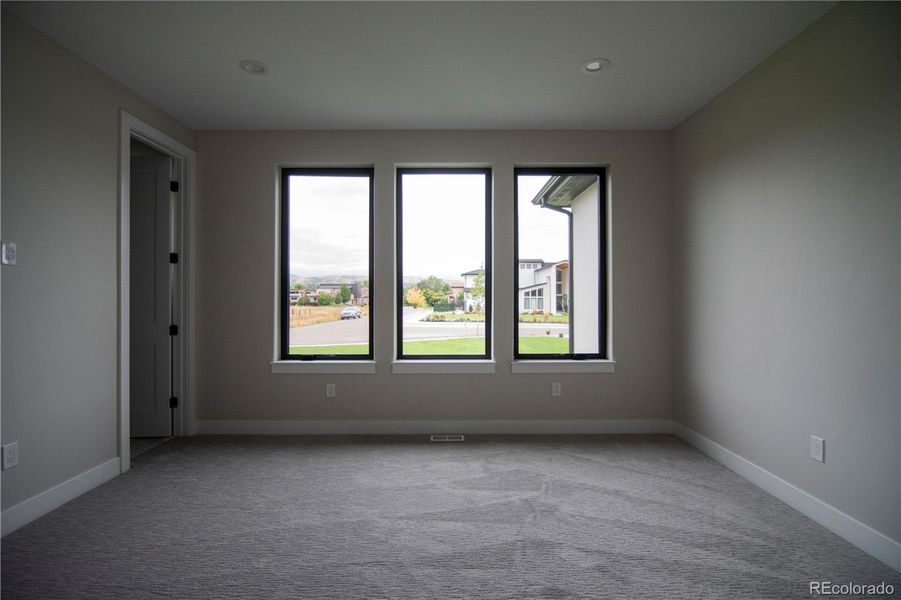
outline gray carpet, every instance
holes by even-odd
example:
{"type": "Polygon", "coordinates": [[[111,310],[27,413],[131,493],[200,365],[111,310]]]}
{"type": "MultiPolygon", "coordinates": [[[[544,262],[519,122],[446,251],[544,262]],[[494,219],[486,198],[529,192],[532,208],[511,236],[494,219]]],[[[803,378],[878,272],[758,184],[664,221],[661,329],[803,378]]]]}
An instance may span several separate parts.
{"type": "Polygon", "coordinates": [[[430,444],[418,438],[201,437],[176,439],[139,456],[130,471],[2,540],[2,597],[6,600],[17,598],[341,599],[372,598],[808,598],[809,580],[865,583],[892,582],[901,591],[900,575],[672,436],[477,437],[462,444],[430,444]]]}
{"type": "Polygon", "coordinates": [[[142,438],[130,438],[130,451],[131,459],[133,460],[142,454],[156,447],[175,438],[172,437],[144,437],[142,438]]]}

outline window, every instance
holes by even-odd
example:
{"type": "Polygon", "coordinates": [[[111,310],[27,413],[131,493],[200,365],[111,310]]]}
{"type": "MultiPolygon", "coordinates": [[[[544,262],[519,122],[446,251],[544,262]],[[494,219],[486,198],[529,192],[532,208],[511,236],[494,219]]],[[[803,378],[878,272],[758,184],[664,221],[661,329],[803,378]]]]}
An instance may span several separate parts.
{"type": "Polygon", "coordinates": [[[522,310],[528,311],[533,310],[543,310],[544,306],[543,299],[543,289],[533,289],[524,292],[523,297],[522,310]]]}
{"type": "Polygon", "coordinates": [[[486,168],[446,168],[442,169],[398,168],[397,173],[397,355],[399,359],[490,359],[491,311],[491,170],[486,168]]]}
{"type": "Polygon", "coordinates": [[[607,348],[606,229],[607,208],[605,170],[601,168],[530,168],[515,168],[514,217],[515,264],[522,266],[520,256],[537,257],[527,264],[529,271],[515,268],[516,318],[514,333],[514,355],[516,359],[606,359],[607,348]]]}
{"type": "Polygon", "coordinates": [[[369,317],[372,304],[372,252],[373,170],[366,168],[286,168],[282,170],[281,195],[281,247],[280,358],[284,360],[359,360],[372,358],[372,324],[369,317]]]}

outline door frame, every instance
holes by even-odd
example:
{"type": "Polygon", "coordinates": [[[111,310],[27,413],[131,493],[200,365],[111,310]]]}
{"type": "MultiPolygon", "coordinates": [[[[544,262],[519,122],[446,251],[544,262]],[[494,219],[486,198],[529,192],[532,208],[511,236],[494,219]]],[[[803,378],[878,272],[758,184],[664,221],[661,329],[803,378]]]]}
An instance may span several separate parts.
{"type": "Polygon", "coordinates": [[[173,383],[179,403],[174,415],[174,435],[183,436],[193,435],[195,428],[193,405],[194,392],[192,372],[193,357],[193,334],[194,284],[193,279],[195,179],[196,157],[195,151],[125,111],[121,109],[119,138],[118,261],[118,379],[117,383],[118,447],[121,474],[130,469],[130,185],[131,139],[135,139],[173,158],[173,176],[179,183],[179,200],[173,216],[174,246],[178,254],[177,289],[174,308],[180,333],[173,347],[173,383]]]}

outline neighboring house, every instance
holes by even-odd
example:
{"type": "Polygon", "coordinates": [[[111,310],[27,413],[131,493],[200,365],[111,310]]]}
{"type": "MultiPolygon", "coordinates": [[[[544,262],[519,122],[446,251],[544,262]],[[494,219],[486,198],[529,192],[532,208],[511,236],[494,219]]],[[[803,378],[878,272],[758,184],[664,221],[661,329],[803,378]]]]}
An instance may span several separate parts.
{"type": "Polygon", "coordinates": [[[569,261],[547,262],[540,259],[520,259],[519,264],[519,279],[518,302],[519,312],[527,312],[540,311],[546,313],[556,314],[567,313],[569,309],[569,261]]]}
{"type": "MultiPolygon", "coordinates": [[[[555,305],[545,309],[558,313],[562,307],[570,316],[570,351],[577,353],[590,353],[596,351],[596,343],[600,322],[599,310],[602,291],[600,279],[599,231],[598,226],[602,209],[598,178],[593,175],[562,175],[551,177],[532,200],[531,204],[568,215],[569,225],[570,249],[570,260],[552,265],[553,273],[546,273],[548,267],[542,267],[535,272],[535,285],[546,283],[555,287],[552,297],[555,305]]],[[[545,306],[549,291],[546,286],[543,290],[545,306]]],[[[531,303],[538,300],[537,296],[528,296],[531,303]]],[[[521,287],[523,270],[519,270],[521,287]]],[[[521,302],[526,302],[520,289],[521,302]]]]}
{"type": "MultiPolygon", "coordinates": [[[[552,314],[570,314],[575,306],[580,310],[580,326],[585,331],[596,332],[598,323],[599,291],[598,275],[599,271],[598,240],[597,226],[600,207],[598,182],[596,176],[552,176],[531,202],[535,205],[567,214],[570,222],[571,259],[550,263],[536,258],[519,260],[518,312],[540,312],[552,314]]],[[[471,289],[476,275],[484,272],[483,268],[463,273],[465,298],[464,309],[468,310],[473,303],[471,289]]]]}
{"type": "Polygon", "coordinates": [[[462,290],[464,294],[464,299],[463,310],[467,312],[471,309],[474,311],[481,310],[484,306],[485,298],[474,297],[472,293],[472,289],[475,284],[476,277],[480,274],[484,277],[485,271],[483,268],[473,270],[460,274],[463,279],[463,283],[462,290]]]}
{"type": "Polygon", "coordinates": [[[370,288],[367,286],[363,286],[362,282],[355,282],[351,287],[352,296],[351,303],[361,306],[368,306],[370,302],[370,288]]]}
{"type": "Polygon", "coordinates": [[[461,284],[452,283],[448,292],[448,303],[452,304],[456,304],[458,296],[461,294],[465,295],[465,286],[461,284]]]}
{"type": "Polygon", "coordinates": [[[327,293],[332,295],[336,295],[340,290],[342,285],[346,285],[347,284],[335,283],[327,283],[323,282],[323,283],[318,284],[316,292],[318,296],[318,294],[327,293]]]}
{"type": "Polygon", "coordinates": [[[350,303],[355,303],[354,301],[353,284],[341,283],[321,282],[323,283],[318,284],[316,292],[317,302],[319,294],[327,293],[336,298],[340,291],[342,286],[347,285],[351,290],[351,296],[350,303]]]}
{"type": "MultiPolygon", "coordinates": [[[[570,292],[569,261],[547,262],[542,259],[520,259],[519,264],[519,279],[518,304],[520,312],[540,311],[545,313],[558,314],[568,313],[570,292]]],[[[477,275],[484,274],[484,269],[477,269],[461,274],[464,279],[463,288],[452,288],[454,299],[459,289],[464,292],[464,310],[469,311],[471,305],[475,309],[477,302],[472,295],[472,289],[477,275]]]]}
{"type": "Polygon", "coordinates": [[[289,299],[292,304],[296,304],[301,298],[307,298],[310,304],[318,304],[320,294],[325,293],[335,297],[339,294],[342,286],[346,285],[350,288],[351,296],[349,303],[354,305],[365,306],[369,305],[370,291],[368,287],[364,286],[362,281],[358,281],[353,283],[339,283],[325,282],[318,284],[315,291],[310,291],[303,289],[293,289],[289,290],[289,299]]]}

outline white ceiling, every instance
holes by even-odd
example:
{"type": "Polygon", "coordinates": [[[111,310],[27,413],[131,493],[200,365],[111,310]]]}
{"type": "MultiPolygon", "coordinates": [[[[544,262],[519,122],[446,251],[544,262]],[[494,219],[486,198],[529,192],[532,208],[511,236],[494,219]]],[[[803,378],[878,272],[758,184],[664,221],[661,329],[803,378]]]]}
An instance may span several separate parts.
{"type": "Polygon", "coordinates": [[[509,129],[668,129],[679,123],[796,35],[835,3],[801,2],[644,3],[636,2],[309,2],[96,2],[16,2],[3,5],[159,107],[196,129],[509,129]],[[581,72],[580,65],[592,56],[612,59],[613,68],[592,77],[581,72]],[[267,62],[271,72],[261,77],[240,72],[236,64],[247,57],[267,62]]]}

